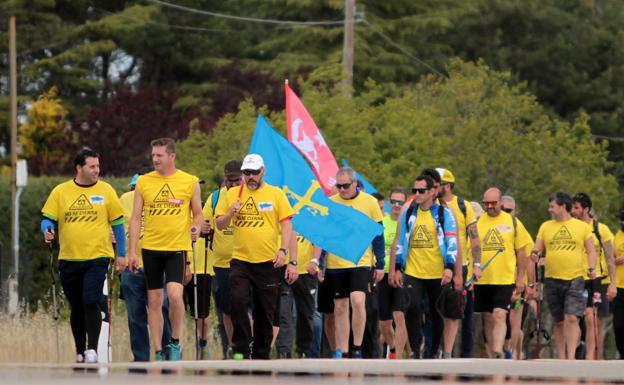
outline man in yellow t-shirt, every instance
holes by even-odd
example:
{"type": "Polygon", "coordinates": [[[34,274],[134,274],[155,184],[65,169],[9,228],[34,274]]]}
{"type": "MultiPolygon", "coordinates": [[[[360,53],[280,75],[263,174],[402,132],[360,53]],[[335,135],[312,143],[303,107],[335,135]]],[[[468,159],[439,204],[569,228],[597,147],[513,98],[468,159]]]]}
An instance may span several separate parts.
{"type": "Polygon", "coordinates": [[[207,240],[213,267],[215,284],[213,284],[213,295],[219,321],[219,331],[221,335],[223,354],[224,358],[232,358],[233,353],[232,342],[233,324],[232,326],[229,285],[230,265],[233,247],[233,230],[231,225],[222,230],[215,227],[215,210],[219,203],[225,200],[229,190],[240,186],[242,178],[241,167],[243,163],[239,160],[231,160],[224,165],[224,177],[222,187],[212,192],[207,199],[203,211],[205,220],[201,230],[207,240]]]}
{"type": "MultiPolygon", "coordinates": [[[[280,277],[280,268],[284,265],[292,235],[292,218],[294,212],[283,190],[264,182],[263,178],[266,171],[262,157],[257,154],[249,154],[245,158],[241,167],[244,182],[240,187],[228,190],[224,200],[219,202],[216,208],[216,227],[222,230],[231,225],[233,230],[233,248],[229,279],[231,315],[233,324],[234,359],[252,358],[257,359],[269,359],[273,332],[273,323],[276,310],[280,277]],[[248,306],[252,298],[254,302],[253,317],[253,335],[248,315],[248,306]],[[250,348],[253,336],[253,352],[250,348]]],[[[297,259],[290,259],[286,269],[286,280],[290,280],[290,276],[297,274],[297,259]]]]}
{"type": "Polygon", "coordinates": [[[614,242],[616,270],[616,277],[617,295],[611,304],[613,315],[613,326],[615,337],[616,346],[619,353],[620,358],[624,357],[624,209],[619,212],[619,223],[620,227],[615,235],[614,242]]]}
{"type": "Polygon", "coordinates": [[[192,249],[192,243],[197,239],[203,219],[199,179],[175,167],[176,154],[175,143],[171,138],[162,138],[151,141],[151,151],[152,161],[155,171],[140,176],[137,181],[130,230],[129,268],[133,272],[138,269],[139,263],[137,251],[142,218],[144,218],[142,245],[142,255],[148,291],[148,320],[151,336],[156,352],[156,360],[164,359],[162,349],[163,319],[161,310],[163,302],[163,273],[166,281],[172,327],[172,338],[167,346],[170,361],[181,360],[181,350],[180,341],[183,337],[184,329],[184,304],[183,295],[185,275],[187,263],[186,253],[192,249]]]}
{"type": "Polygon", "coordinates": [[[593,218],[590,213],[593,205],[591,199],[588,194],[580,192],[574,195],[573,200],[572,216],[586,223],[591,227],[594,241],[594,248],[599,259],[596,265],[596,278],[590,281],[586,273],[584,277],[585,281],[585,293],[587,300],[584,318],[581,324],[585,329],[583,334],[585,346],[585,360],[601,359],[603,348],[603,331],[604,319],[609,316],[609,303],[617,294],[615,279],[616,272],[615,267],[613,243],[613,234],[607,226],[593,218]]]}
{"type": "MultiPolygon", "coordinates": [[[[415,179],[412,190],[415,195],[414,200],[405,204],[397,224],[397,235],[391,251],[390,276],[390,284],[398,288],[405,285],[409,300],[405,316],[408,335],[413,357],[420,358],[420,347],[422,339],[422,326],[423,316],[422,301],[426,291],[429,301],[429,308],[432,326],[431,351],[425,353],[425,358],[435,358],[443,335],[444,325],[456,320],[441,315],[436,305],[444,290],[451,289],[453,274],[457,273],[455,266],[457,262],[458,244],[455,218],[450,209],[442,207],[435,202],[436,192],[433,179],[427,175],[421,175],[415,179]],[[397,253],[401,252],[405,263],[397,263],[397,253]]],[[[448,310],[444,301],[443,306],[445,311],[448,310]]],[[[461,282],[461,272],[458,277],[461,282]]]]}
{"type": "MultiPolygon", "coordinates": [[[[350,330],[353,334],[353,350],[350,355],[351,358],[362,358],[362,344],[366,323],[366,294],[370,291],[371,279],[378,283],[383,277],[384,257],[384,246],[383,233],[374,238],[372,246],[368,248],[357,265],[331,253],[327,253],[327,266],[325,277],[333,292],[336,348],[335,357],[340,358],[349,356],[349,340],[350,330]],[[349,305],[351,309],[351,322],[349,322],[349,305]],[[371,271],[373,264],[375,268],[374,277],[371,271]]],[[[355,173],[353,169],[345,167],[339,169],[336,175],[336,186],[338,193],[329,198],[334,201],[360,211],[375,221],[381,224],[383,219],[382,213],[376,199],[358,188],[355,173]]]]}
{"type": "Polygon", "coordinates": [[[522,222],[501,210],[501,191],[497,188],[490,188],[483,194],[483,203],[487,215],[482,215],[477,222],[478,233],[482,235],[481,244],[484,261],[489,262],[489,266],[481,275],[475,283],[475,312],[480,312],[483,316],[486,339],[494,358],[503,358],[503,347],[506,331],[506,321],[507,313],[510,309],[512,295],[515,291],[521,294],[524,290],[524,279],[527,263],[525,248],[529,242],[522,222]]]}
{"type": "MultiPolygon", "coordinates": [[[[117,258],[117,264],[121,271],[121,292],[126,306],[128,318],[128,328],[129,332],[131,349],[133,354],[134,360],[138,362],[145,361],[149,361],[150,353],[150,345],[147,314],[147,289],[143,267],[142,256],[139,253],[139,270],[133,273],[129,269],[124,258],[117,258]]],[[[120,196],[120,201],[124,211],[126,232],[126,238],[129,234],[128,227],[131,219],[134,200],[134,192],[139,174],[135,174],[131,180],[129,185],[131,190],[125,193],[120,196]]],[[[163,303],[162,310],[164,323],[163,336],[161,340],[163,345],[167,344],[171,337],[171,325],[168,314],[169,310],[168,301],[165,295],[163,303]]],[[[139,251],[142,243],[139,239],[139,251]]],[[[141,238],[143,229],[140,230],[141,238]]]]}
{"type": "Polygon", "coordinates": [[[535,263],[545,250],[545,281],[544,290],[549,309],[555,323],[554,330],[555,345],[559,359],[574,359],[576,348],[580,337],[579,318],[584,315],[585,301],[583,296],[584,286],[584,274],[588,263],[588,276],[595,279],[596,256],[591,228],[586,223],[571,217],[572,199],[567,193],[558,192],[550,196],[548,210],[552,219],[543,223],[540,227],[534,248],[530,254],[535,263]]]}
{"type": "Polygon", "coordinates": [[[99,308],[103,297],[103,287],[110,261],[114,255],[110,233],[112,226],[118,250],[117,254],[122,259],[126,254],[123,210],[115,191],[108,183],[98,180],[100,168],[98,153],[88,148],[83,148],[76,156],[74,160],[76,175],[75,179],[61,183],[54,188],[48,197],[42,209],[41,229],[46,243],[51,243],[55,238],[57,230],[60,237],[59,266],[60,280],[71,309],[70,317],[76,352],[76,362],[98,363],[97,348],[102,320],[101,313],[109,310],[99,308]]]}
{"type": "MultiPolygon", "coordinates": [[[[453,174],[450,170],[442,168],[436,169],[440,176],[440,191],[438,194],[440,200],[446,203],[447,207],[452,209],[457,221],[458,237],[461,250],[462,260],[462,272],[464,281],[473,274],[478,278],[481,273],[481,248],[478,231],[476,225],[477,219],[473,209],[469,202],[460,197],[456,196],[453,191],[455,184],[455,178],[453,174]]],[[[461,322],[462,325],[461,348],[460,358],[472,358],[472,354],[474,345],[474,295],[472,287],[468,289],[464,311],[464,315],[461,322]]],[[[451,353],[455,336],[445,332],[448,336],[448,345],[446,342],[444,352],[451,353]]]]}

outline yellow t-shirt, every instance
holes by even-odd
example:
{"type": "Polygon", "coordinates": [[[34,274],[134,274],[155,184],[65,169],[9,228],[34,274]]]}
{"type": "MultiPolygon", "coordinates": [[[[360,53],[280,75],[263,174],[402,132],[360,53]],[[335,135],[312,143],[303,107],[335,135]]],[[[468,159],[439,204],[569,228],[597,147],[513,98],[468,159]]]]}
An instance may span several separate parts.
{"type": "MultiPolygon", "coordinates": [[[[244,186],[240,200],[242,205],[238,213],[234,215],[231,221],[233,232],[233,245],[232,258],[252,263],[260,263],[273,260],[280,246],[278,240],[281,235],[281,229],[280,222],[293,216],[294,212],[283,190],[271,185],[264,183],[254,192],[244,186]]],[[[226,215],[232,205],[238,198],[240,187],[228,189],[224,200],[220,199],[216,209],[216,217],[226,215]]]]}
{"type": "Polygon", "coordinates": [[[72,179],[56,186],[50,194],[41,211],[43,216],[57,222],[60,249],[59,260],[85,261],[103,257],[113,258],[114,254],[111,236],[111,224],[115,225],[123,223],[124,213],[115,190],[106,182],[98,181],[93,185],[86,187],[79,186],[72,179]]]}
{"type": "MultiPolygon", "coordinates": [[[[615,258],[624,257],[624,232],[619,229],[614,238],[614,246],[615,258]]],[[[616,265],[616,287],[624,289],[624,265],[616,265]]]]}
{"type": "Polygon", "coordinates": [[[139,176],[136,186],[136,191],[140,192],[144,202],[144,215],[145,219],[143,243],[143,248],[150,250],[173,251],[191,251],[190,229],[191,225],[191,214],[190,203],[198,182],[198,178],[178,169],[174,174],[167,176],[161,176],[155,171],[139,176]]]}
{"type": "MultiPolygon", "coordinates": [[[[601,247],[597,237],[594,232],[594,226],[592,222],[587,223],[591,228],[594,241],[594,249],[599,259],[596,265],[596,277],[605,277],[602,281],[603,284],[608,284],[611,282],[608,273],[608,266],[606,260],[606,256],[603,249],[601,247]]],[[[602,245],[614,239],[614,235],[606,225],[600,222],[598,224],[598,230],[601,236],[602,245]]],[[[585,281],[589,279],[588,271],[589,267],[589,262],[586,256],[584,268],[585,269],[584,276],[585,281]]]]}
{"type": "MultiPolygon", "coordinates": [[[[352,199],[342,199],[338,193],[330,197],[333,201],[353,208],[363,213],[376,222],[383,222],[383,214],[379,208],[376,198],[364,192],[360,191],[356,197],[352,199]]],[[[327,253],[327,269],[340,269],[360,267],[367,267],[369,268],[375,265],[375,257],[372,250],[372,246],[369,246],[357,265],[331,253],[327,253]]]]}
{"type": "MultiPolygon", "coordinates": [[[[134,191],[128,191],[121,195],[119,199],[123,209],[124,213],[125,220],[124,224],[126,235],[126,242],[127,256],[129,253],[130,248],[129,237],[129,225],[132,217],[132,213],[134,202],[134,191]]],[[[142,253],[142,243],[144,228],[144,216],[142,216],[140,229],[140,233],[137,248],[137,255],[139,259],[139,267],[142,268],[143,266],[142,253]]]]}
{"type": "Polygon", "coordinates": [[[437,239],[437,226],[430,210],[423,210],[419,208],[413,228],[411,237],[406,265],[405,274],[422,279],[435,279],[443,277],[444,264],[437,239]]]}
{"type": "Polygon", "coordinates": [[[503,249],[483,272],[481,278],[474,284],[504,285],[515,284],[517,259],[516,254],[516,250],[525,248],[529,241],[527,238],[528,233],[520,220],[516,219],[516,226],[514,229],[513,219],[511,215],[501,211],[498,216],[492,217],[486,214],[482,215],[477,222],[477,227],[480,237],[482,253],[482,264],[484,265],[497,253],[499,249],[503,249]]]}
{"type": "Polygon", "coordinates": [[[574,218],[572,218],[564,222],[550,220],[542,223],[538,232],[537,239],[543,240],[545,247],[545,277],[566,280],[570,280],[584,276],[587,257],[584,242],[592,237],[592,231],[590,226],[584,222],[574,218]]]}
{"type": "MultiPolygon", "coordinates": [[[[220,268],[229,268],[233,249],[233,231],[231,225],[223,230],[219,230],[216,226],[214,219],[214,214],[212,206],[213,192],[208,198],[203,208],[204,220],[209,221],[211,224],[214,231],[213,245],[211,250],[214,262],[213,265],[220,268]]],[[[227,192],[227,188],[223,187],[220,190],[217,202],[217,206],[222,201],[226,199],[227,192]]],[[[238,190],[238,186],[233,188],[238,190]]]]}
{"type": "Polygon", "coordinates": [[[306,265],[311,261],[313,257],[314,245],[309,241],[301,235],[297,235],[297,263],[298,261],[297,269],[299,275],[308,274],[306,269],[306,265]]]}
{"type": "Polygon", "coordinates": [[[472,259],[470,250],[471,244],[467,235],[467,227],[477,220],[473,209],[469,201],[465,200],[464,201],[466,212],[465,218],[459,207],[458,201],[458,197],[454,196],[452,200],[446,202],[448,208],[452,210],[455,216],[458,230],[458,241],[460,245],[463,258],[462,264],[465,266],[472,266],[472,259]]]}

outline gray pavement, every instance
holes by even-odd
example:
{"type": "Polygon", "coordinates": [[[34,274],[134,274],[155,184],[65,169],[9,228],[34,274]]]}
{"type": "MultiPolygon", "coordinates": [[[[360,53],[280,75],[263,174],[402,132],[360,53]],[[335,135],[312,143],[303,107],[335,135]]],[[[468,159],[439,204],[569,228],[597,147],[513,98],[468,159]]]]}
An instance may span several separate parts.
{"type": "Polygon", "coordinates": [[[471,359],[445,360],[283,360],[261,361],[196,361],[133,363],[116,363],[108,365],[67,365],[45,364],[0,364],[0,384],[80,384],[85,385],[106,384],[192,384],[196,383],[225,385],[252,384],[294,384],[298,385],[319,384],[400,384],[407,383],[456,384],[469,382],[480,383],[507,383],[520,384],[537,382],[541,384],[554,383],[624,383],[624,361],[571,361],[545,360],[523,361],[471,359]]]}

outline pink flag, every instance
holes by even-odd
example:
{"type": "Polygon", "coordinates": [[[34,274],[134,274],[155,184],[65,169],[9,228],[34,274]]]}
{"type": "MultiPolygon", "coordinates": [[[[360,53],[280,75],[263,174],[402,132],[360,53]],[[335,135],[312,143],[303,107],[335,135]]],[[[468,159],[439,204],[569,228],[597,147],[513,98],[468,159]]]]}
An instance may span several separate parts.
{"type": "Polygon", "coordinates": [[[311,166],[325,193],[328,195],[332,195],[332,189],[336,182],[335,178],[338,167],[337,163],[331,151],[327,145],[320,131],[310,115],[301,101],[288,85],[287,79],[285,84],[286,100],[286,109],[287,131],[288,140],[297,147],[307,160],[311,166]]]}

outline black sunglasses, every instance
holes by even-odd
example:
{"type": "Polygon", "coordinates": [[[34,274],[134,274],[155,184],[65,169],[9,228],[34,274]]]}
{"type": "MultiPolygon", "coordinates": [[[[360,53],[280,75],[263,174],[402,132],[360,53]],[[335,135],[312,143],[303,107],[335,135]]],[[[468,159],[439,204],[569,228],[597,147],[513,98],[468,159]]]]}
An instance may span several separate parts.
{"type": "Polygon", "coordinates": [[[337,184],[339,183],[335,184],[335,185],[337,189],[347,189],[351,186],[353,182],[349,182],[351,183],[337,184]]]}
{"type": "Polygon", "coordinates": [[[398,205],[402,205],[406,202],[404,200],[400,200],[390,199],[390,204],[393,205],[397,204],[398,205]]]}
{"type": "Polygon", "coordinates": [[[261,170],[261,169],[257,170],[243,170],[242,173],[247,176],[252,175],[254,175],[255,176],[260,174],[261,170]]]}
{"type": "Polygon", "coordinates": [[[512,208],[501,208],[501,210],[507,213],[511,213],[510,214],[514,211],[513,210],[512,208]]]}
{"type": "Polygon", "coordinates": [[[418,194],[423,194],[427,192],[429,190],[426,188],[412,188],[412,190],[411,190],[413,194],[420,193],[418,194]]]}

